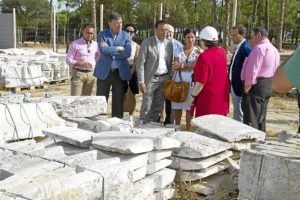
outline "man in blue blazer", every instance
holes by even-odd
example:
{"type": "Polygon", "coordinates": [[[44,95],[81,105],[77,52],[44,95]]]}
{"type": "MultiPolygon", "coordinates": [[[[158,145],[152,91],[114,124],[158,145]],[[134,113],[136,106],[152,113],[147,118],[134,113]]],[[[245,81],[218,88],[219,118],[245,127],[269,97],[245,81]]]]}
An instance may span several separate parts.
{"type": "Polygon", "coordinates": [[[131,79],[131,75],[130,66],[127,59],[131,56],[131,45],[130,38],[129,34],[122,30],[122,21],[121,16],[117,13],[114,12],[109,15],[109,29],[99,32],[98,36],[99,50],[101,55],[96,65],[94,74],[97,78],[97,87],[96,96],[105,96],[108,103],[110,88],[112,85],[112,117],[123,118],[123,108],[124,98],[127,81],[131,79]]]}
{"type": "Polygon", "coordinates": [[[241,79],[241,72],[245,58],[247,58],[251,51],[252,50],[245,38],[247,33],[247,29],[245,27],[241,26],[234,26],[231,30],[231,37],[232,41],[236,46],[236,47],[235,51],[232,57],[229,69],[229,77],[231,84],[231,94],[233,106],[233,118],[238,121],[243,122],[243,114],[241,104],[242,100],[243,88],[243,83],[241,79]]]}

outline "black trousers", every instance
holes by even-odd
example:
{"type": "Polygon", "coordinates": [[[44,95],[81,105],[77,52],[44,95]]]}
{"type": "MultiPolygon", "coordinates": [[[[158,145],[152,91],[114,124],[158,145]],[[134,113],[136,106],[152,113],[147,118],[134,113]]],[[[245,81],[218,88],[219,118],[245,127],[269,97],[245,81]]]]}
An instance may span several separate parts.
{"type": "Polygon", "coordinates": [[[104,80],[97,79],[97,86],[96,95],[99,96],[105,96],[108,103],[110,88],[112,85],[112,117],[124,118],[123,117],[123,108],[125,91],[127,86],[127,81],[120,80],[119,71],[117,70],[113,71],[111,71],[108,77],[104,80]]]}
{"type": "Polygon", "coordinates": [[[257,80],[257,84],[253,85],[248,94],[243,94],[242,99],[242,109],[244,114],[243,117],[243,122],[248,125],[259,130],[266,132],[266,116],[268,103],[270,98],[272,94],[272,79],[270,78],[258,78],[257,80]]]}
{"type": "Polygon", "coordinates": [[[165,100],[165,116],[164,125],[169,124],[173,124],[174,122],[174,111],[171,106],[171,101],[170,101],[166,99],[165,100]]]}

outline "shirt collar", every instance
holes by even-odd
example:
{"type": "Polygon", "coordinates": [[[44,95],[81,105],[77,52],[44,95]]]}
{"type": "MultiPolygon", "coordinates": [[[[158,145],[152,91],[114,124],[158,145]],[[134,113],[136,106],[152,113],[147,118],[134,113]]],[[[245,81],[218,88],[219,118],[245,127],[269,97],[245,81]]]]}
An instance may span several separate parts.
{"type": "Polygon", "coordinates": [[[262,40],[258,43],[256,43],[258,44],[254,46],[256,46],[261,44],[268,43],[269,43],[269,39],[267,38],[266,38],[262,40]]]}
{"type": "Polygon", "coordinates": [[[89,42],[88,42],[82,37],[81,36],[80,41],[81,43],[88,44],[89,43],[90,45],[93,41],[92,40],[89,42]]]}
{"type": "Polygon", "coordinates": [[[166,39],[165,38],[162,42],[155,34],[155,36],[157,43],[164,43],[166,39]]]}
{"type": "Polygon", "coordinates": [[[246,39],[243,39],[236,47],[236,49],[239,49],[241,45],[246,39]]]}

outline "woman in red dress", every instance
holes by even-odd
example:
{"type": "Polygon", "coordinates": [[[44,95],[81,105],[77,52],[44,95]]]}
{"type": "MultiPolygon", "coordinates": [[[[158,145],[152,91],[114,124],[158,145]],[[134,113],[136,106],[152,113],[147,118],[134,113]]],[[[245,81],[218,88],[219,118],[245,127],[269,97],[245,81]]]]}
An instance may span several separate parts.
{"type": "Polygon", "coordinates": [[[201,31],[200,36],[200,46],[204,51],[198,58],[196,64],[194,68],[194,79],[195,85],[193,90],[191,94],[191,98],[190,102],[194,108],[190,110],[191,111],[190,115],[197,117],[205,115],[212,114],[227,115],[229,111],[229,82],[227,73],[226,50],[218,46],[217,47],[218,38],[218,34],[215,28],[208,26],[201,31]],[[194,115],[194,109],[196,113],[194,115]]]}

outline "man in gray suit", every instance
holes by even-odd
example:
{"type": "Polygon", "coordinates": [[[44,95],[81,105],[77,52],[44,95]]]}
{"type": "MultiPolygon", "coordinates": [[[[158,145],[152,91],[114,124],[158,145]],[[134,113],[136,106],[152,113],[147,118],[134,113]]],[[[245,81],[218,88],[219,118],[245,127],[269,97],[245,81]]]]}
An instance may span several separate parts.
{"type": "Polygon", "coordinates": [[[155,35],[145,39],[142,43],[140,49],[139,56],[137,64],[137,72],[139,83],[139,88],[143,95],[143,99],[140,114],[140,118],[145,122],[153,121],[157,123],[164,102],[164,98],[163,91],[164,82],[171,77],[171,69],[173,54],[172,56],[173,48],[172,42],[166,39],[168,31],[168,27],[165,21],[161,20],[156,22],[154,31],[155,35]]]}

